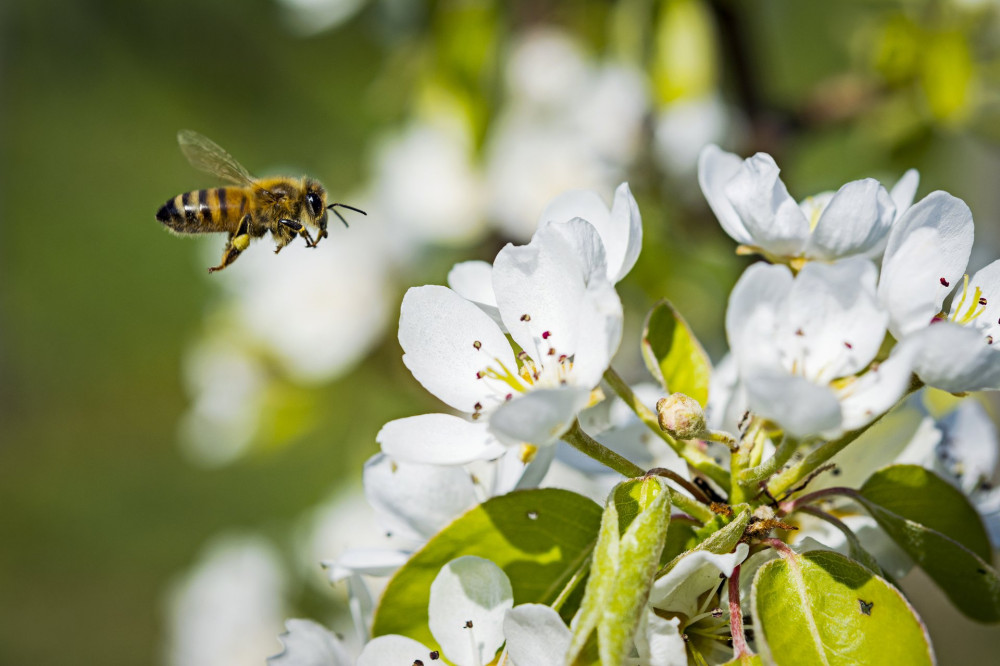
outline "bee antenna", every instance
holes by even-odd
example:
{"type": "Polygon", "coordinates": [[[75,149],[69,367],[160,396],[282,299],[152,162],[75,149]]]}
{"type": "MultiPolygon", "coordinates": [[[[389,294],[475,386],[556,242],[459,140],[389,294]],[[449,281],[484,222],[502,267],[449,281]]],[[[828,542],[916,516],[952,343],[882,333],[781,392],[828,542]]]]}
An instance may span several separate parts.
{"type": "Polygon", "coordinates": [[[327,206],[327,209],[333,211],[336,216],[342,221],[345,227],[349,226],[345,218],[335,209],[338,207],[348,209],[366,216],[366,212],[358,208],[342,203],[333,203],[327,206]]]}

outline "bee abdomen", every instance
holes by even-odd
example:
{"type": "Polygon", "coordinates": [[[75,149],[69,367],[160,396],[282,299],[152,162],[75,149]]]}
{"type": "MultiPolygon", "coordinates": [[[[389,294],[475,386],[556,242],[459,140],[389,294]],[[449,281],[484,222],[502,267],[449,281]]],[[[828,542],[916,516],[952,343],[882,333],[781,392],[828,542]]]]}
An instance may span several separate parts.
{"type": "Polygon", "coordinates": [[[209,190],[205,189],[183,193],[167,201],[157,212],[156,219],[174,231],[180,233],[195,233],[227,230],[231,226],[237,211],[245,208],[244,197],[237,191],[230,191],[225,188],[215,188],[209,190]]]}

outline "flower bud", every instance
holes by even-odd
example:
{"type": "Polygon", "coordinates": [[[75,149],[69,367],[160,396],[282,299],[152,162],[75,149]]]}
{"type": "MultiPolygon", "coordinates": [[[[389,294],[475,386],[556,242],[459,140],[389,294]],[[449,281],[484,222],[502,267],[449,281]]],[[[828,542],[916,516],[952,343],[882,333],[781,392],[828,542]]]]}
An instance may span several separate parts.
{"type": "Polygon", "coordinates": [[[694,399],[682,393],[674,393],[669,396],[659,400],[656,405],[659,424],[662,429],[676,438],[684,440],[697,438],[706,434],[706,428],[704,414],[700,404],[694,399]]]}

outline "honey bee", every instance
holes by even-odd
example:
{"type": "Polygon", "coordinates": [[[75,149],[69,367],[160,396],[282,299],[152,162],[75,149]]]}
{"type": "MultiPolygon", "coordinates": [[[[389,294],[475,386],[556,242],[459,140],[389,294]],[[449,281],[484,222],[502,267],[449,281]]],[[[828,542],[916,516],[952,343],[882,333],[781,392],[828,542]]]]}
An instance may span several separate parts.
{"type": "Polygon", "coordinates": [[[340,203],[326,204],[326,191],[318,181],[308,177],[297,178],[285,177],[255,178],[227,152],[208,138],[189,130],[181,130],[178,134],[178,142],[182,152],[194,167],[235,185],[190,191],[171,198],[156,212],[156,218],[172,231],[181,234],[227,232],[228,239],[219,265],[209,268],[209,273],[221,270],[237,259],[253,239],[259,238],[270,232],[276,243],[276,254],[298,236],[303,237],[308,247],[315,248],[327,235],[328,211],[332,211],[346,226],[347,222],[336,208],[345,208],[365,215],[365,211],[340,203]],[[314,241],[308,226],[319,230],[314,241]]]}

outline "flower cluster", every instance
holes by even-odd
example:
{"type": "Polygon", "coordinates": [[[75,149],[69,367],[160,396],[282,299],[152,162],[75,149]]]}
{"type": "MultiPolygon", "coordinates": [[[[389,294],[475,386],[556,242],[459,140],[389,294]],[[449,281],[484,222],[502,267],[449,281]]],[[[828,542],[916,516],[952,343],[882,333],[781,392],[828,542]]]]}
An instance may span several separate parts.
{"type": "MultiPolygon", "coordinates": [[[[870,178],[797,202],[788,194],[773,158],[762,153],[745,160],[711,145],[701,153],[698,176],[709,204],[742,253],[762,254],[733,287],[725,317],[730,353],[714,368],[681,315],[666,301],[655,306],[645,321],[640,347],[656,388],[632,387],[610,365],[622,341],[623,307],[615,287],[638,259],[643,234],[638,206],[627,185],[618,187],[610,208],[593,192],[569,192],[548,204],[528,244],[504,246],[493,262],[458,263],[443,286],[412,287],[403,299],[398,327],[404,363],[416,380],[452,411],[407,417],[386,423],[376,438],[382,450],[365,467],[365,494],[400,548],[389,551],[350,551],[329,564],[333,579],[350,579],[358,600],[370,599],[363,576],[393,574],[376,609],[359,602],[360,665],[446,661],[459,665],[600,663],[604,664],[777,663],[934,662],[925,627],[892,581],[916,564],[973,620],[1000,623],[1000,575],[988,564],[1000,521],[999,496],[989,483],[998,466],[997,434],[971,391],[1000,389],[1000,362],[992,344],[1000,332],[1000,262],[966,276],[973,235],[972,214],[962,201],[938,191],[914,203],[919,176],[910,170],[890,191],[870,178]],[[602,509],[584,495],[603,470],[602,509]],[[556,459],[575,465],[576,476],[558,476],[556,459]]],[[[346,664],[346,652],[333,635],[312,622],[292,621],[275,665],[346,664]]]]}

